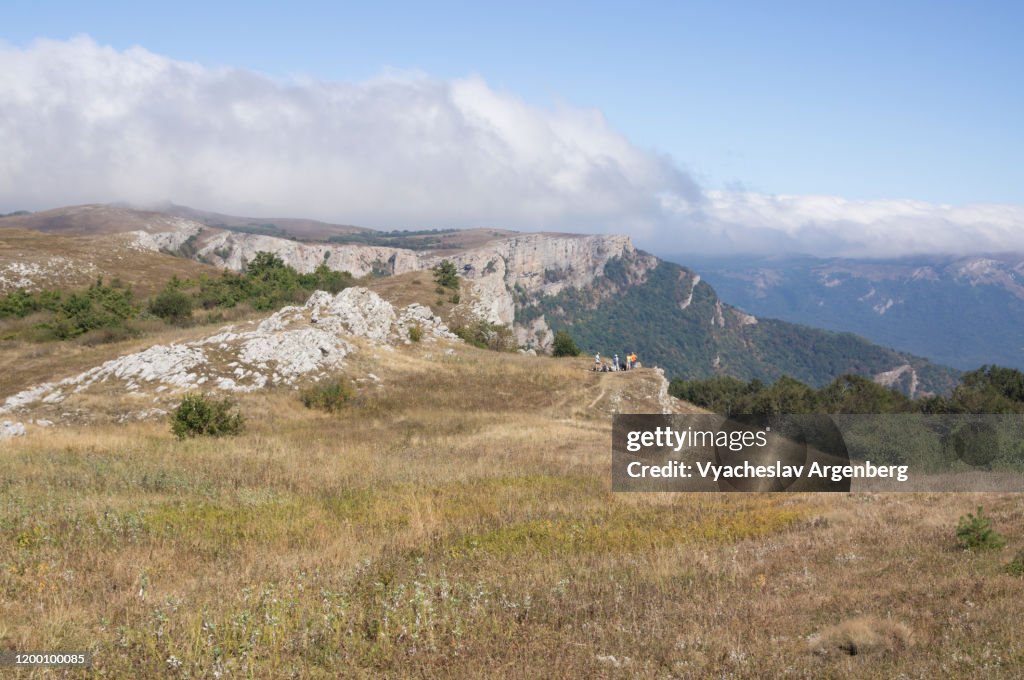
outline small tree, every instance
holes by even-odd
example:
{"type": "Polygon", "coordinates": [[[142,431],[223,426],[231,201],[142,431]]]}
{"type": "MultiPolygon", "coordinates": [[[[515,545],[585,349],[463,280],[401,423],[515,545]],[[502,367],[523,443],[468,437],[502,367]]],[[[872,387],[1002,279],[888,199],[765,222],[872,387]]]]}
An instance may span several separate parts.
{"type": "Polygon", "coordinates": [[[459,285],[457,270],[455,264],[446,259],[442,261],[433,268],[434,280],[439,286],[452,289],[458,289],[459,285]]]}
{"type": "Polygon", "coordinates": [[[983,508],[979,506],[976,514],[970,513],[961,517],[956,530],[956,536],[961,547],[968,550],[977,550],[1000,549],[1005,545],[1005,538],[996,532],[991,525],[991,519],[983,515],[983,508]]]}
{"type": "Polygon", "coordinates": [[[181,402],[171,415],[171,429],[178,439],[200,436],[215,436],[236,435],[242,431],[244,422],[240,413],[232,412],[235,406],[234,402],[227,398],[219,400],[209,398],[201,394],[185,394],[181,402]]]}
{"type": "Polygon", "coordinates": [[[580,349],[568,332],[564,330],[558,330],[554,336],[552,353],[554,357],[573,357],[578,356],[582,353],[580,349]]]}
{"type": "Polygon", "coordinates": [[[252,262],[248,263],[246,267],[246,273],[250,276],[264,278],[271,272],[285,268],[285,264],[282,258],[277,254],[265,251],[259,251],[252,262]]]}

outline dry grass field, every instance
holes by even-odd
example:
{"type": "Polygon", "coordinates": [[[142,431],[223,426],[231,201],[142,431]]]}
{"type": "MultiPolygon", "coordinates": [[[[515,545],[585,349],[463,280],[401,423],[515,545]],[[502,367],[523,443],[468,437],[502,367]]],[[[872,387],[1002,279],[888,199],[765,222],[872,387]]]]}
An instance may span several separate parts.
{"type": "Polygon", "coordinates": [[[108,282],[116,278],[129,285],[141,298],[156,293],[174,276],[184,279],[197,277],[201,274],[216,275],[220,272],[217,268],[191,260],[132,248],[124,235],[83,235],[53,234],[10,228],[6,223],[16,218],[0,219],[0,286],[0,293],[9,292],[19,287],[18,268],[30,268],[24,278],[33,282],[32,288],[74,289],[86,287],[101,276],[108,282]],[[13,272],[3,273],[10,267],[16,267],[13,272]]]}
{"type": "Polygon", "coordinates": [[[607,409],[650,411],[658,381],[653,371],[600,375],[587,372],[587,360],[556,360],[424,344],[352,355],[356,396],[336,415],[306,409],[292,390],[267,390],[241,399],[248,429],[238,438],[176,441],[165,422],[36,429],[0,448],[0,647],[21,650],[91,650],[96,657],[91,671],[49,670],[49,677],[181,678],[492,677],[878,677],[1020,677],[1024,670],[1024,636],[1019,625],[1024,582],[1003,567],[1024,544],[1024,506],[1016,495],[821,495],[617,494],[609,491],[610,421],[607,409]],[[957,549],[953,533],[958,516],[982,504],[1010,544],[1001,551],[973,554],[957,549]]]}

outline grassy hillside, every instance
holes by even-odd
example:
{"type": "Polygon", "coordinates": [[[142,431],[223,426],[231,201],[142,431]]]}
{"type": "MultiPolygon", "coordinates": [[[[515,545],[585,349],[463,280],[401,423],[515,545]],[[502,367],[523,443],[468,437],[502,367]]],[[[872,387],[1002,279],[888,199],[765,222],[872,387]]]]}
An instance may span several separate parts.
{"type": "Polygon", "coordinates": [[[98,278],[109,280],[118,279],[143,296],[158,292],[173,276],[182,279],[220,273],[216,268],[193,260],[130,248],[123,237],[115,235],[77,235],[53,234],[7,227],[6,220],[0,220],[0,294],[22,287],[29,281],[32,289],[50,288],[67,290],[86,287],[98,278]]]}
{"type": "Polygon", "coordinates": [[[757,324],[743,324],[735,309],[722,303],[713,288],[702,281],[697,284],[690,299],[692,271],[662,260],[642,285],[629,285],[623,263],[613,262],[606,268],[605,277],[588,290],[571,290],[541,300],[538,309],[546,314],[553,328],[568,328],[576,340],[589,351],[609,354],[635,350],[643,361],[664,367],[671,377],[702,378],[720,374],[769,382],[785,374],[818,387],[845,373],[873,375],[908,363],[917,370],[923,389],[943,392],[953,388],[955,372],[917,357],[884,348],[853,334],[832,332],[770,319],[759,319],[757,324]]]}
{"type": "Polygon", "coordinates": [[[33,430],[0,449],[0,465],[7,471],[0,504],[0,647],[19,649],[91,650],[96,655],[90,677],[642,677],[855,677],[1017,676],[1024,665],[1024,641],[1016,625],[1022,582],[1003,570],[1009,555],[1022,547],[1024,519],[1013,496],[620,494],[610,492],[608,475],[609,409],[650,411],[659,380],[653,371],[598,375],[587,370],[588,359],[558,360],[459,348],[451,355],[438,346],[416,345],[356,354],[343,379],[361,379],[348,406],[334,416],[306,409],[291,390],[268,390],[241,397],[249,428],[240,438],[178,442],[164,422],[33,430]],[[980,504],[1011,542],[1006,551],[974,554],[953,549],[956,518],[980,504]]]}

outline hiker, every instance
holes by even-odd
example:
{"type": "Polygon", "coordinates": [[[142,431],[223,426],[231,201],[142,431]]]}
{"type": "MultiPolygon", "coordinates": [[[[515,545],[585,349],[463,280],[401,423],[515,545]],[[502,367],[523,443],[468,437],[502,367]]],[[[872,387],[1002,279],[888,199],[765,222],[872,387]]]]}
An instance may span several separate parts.
{"type": "Polygon", "coordinates": [[[620,370],[619,358],[617,354],[614,354],[613,361],[613,370],[617,371],[620,370]]]}
{"type": "Polygon", "coordinates": [[[635,352],[631,352],[627,357],[627,361],[630,369],[636,369],[637,356],[635,352]]]}
{"type": "Polygon", "coordinates": [[[599,353],[595,353],[594,358],[594,371],[601,371],[601,361],[599,353]]]}

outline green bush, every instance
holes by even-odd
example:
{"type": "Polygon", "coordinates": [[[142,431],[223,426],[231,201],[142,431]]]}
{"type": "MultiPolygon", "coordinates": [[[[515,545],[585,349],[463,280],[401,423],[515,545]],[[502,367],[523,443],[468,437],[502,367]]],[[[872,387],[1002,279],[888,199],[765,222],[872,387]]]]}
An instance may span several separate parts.
{"type": "Polygon", "coordinates": [[[413,342],[421,342],[423,335],[423,329],[421,325],[417,324],[408,327],[408,335],[409,339],[413,342]]]}
{"type": "Polygon", "coordinates": [[[233,401],[227,398],[221,399],[214,399],[201,394],[188,393],[171,415],[171,428],[174,435],[180,439],[199,436],[215,436],[237,435],[242,431],[244,424],[241,414],[233,411],[235,405],[233,401]]]}
{"type": "Polygon", "coordinates": [[[956,531],[956,535],[959,545],[966,550],[982,550],[1001,549],[1005,544],[1005,539],[991,527],[991,519],[984,516],[982,507],[978,506],[976,514],[970,513],[960,517],[956,531]]]}
{"type": "Polygon", "coordinates": [[[192,298],[175,285],[170,285],[151,300],[148,306],[150,313],[168,322],[181,323],[191,318],[193,309],[192,298]]]}
{"type": "Polygon", "coordinates": [[[119,327],[126,321],[135,317],[138,312],[129,289],[104,285],[102,279],[98,279],[87,289],[62,299],[56,306],[54,319],[49,326],[55,337],[63,340],[73,338],[95,329],[119,327]]]}
{"type": "Polygon", "coordinates": [[[0,317],[24,317],[34,312],[39,311],[40,305],[36,296],[22,289],[17,289],[1,297],[0,298],[0,317]]]}
{"type": "Polygon", "coordinates": [[[555,333],[554,337],[552,354],[556,357],[572,357],[579,356],[582,352],[568,332],[564,330],[560,330],[555,333]]]}
{"type": "Polygon", "coordinates": [[[310,386],[301,392],[300,399],[307,408],[313,408],[333,413],[341,410],[354,396],[354,390],[347,382],[338,379],[310,386]]]}

